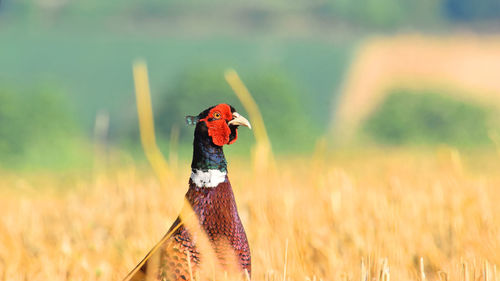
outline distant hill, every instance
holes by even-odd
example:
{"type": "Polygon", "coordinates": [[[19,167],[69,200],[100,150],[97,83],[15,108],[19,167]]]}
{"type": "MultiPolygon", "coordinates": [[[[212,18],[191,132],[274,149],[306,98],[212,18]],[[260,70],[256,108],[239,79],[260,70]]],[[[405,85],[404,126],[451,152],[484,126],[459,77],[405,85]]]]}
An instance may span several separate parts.
{"type": "Polygon", "coordinates": [[[419,35],[402,35],[391,37],[377,37],[369,39],[360,45],[346,78],[333,121],[335,135],[350,138],[370,113],[371,114],[393,89],[407,89],[421,91],[429,91],[450,95],[463,100],[470,100],[486,105],[492,105],[500,108],[500,86],[497,75],[500,71],[500,37],[495,35],[488,36],[458,34],[443,37],[419,35]]]}
{"type": "MultiPolygon", "coordinates": [[[[347,25],[356,28],[389,28],[409,25],[426,26],[439,24],[443,19],[443,14],[454,20],[456,14],[464,10],[460,4],[452,4],[460,0],[423,1],[401,0],[369,0],[341,1],[325,0],[321,1],[299,0],[291,2],[282,0],[274,1],[254,0],[250,2],[246,1],[237,1],[217,0],[206,2],[178,0],[151,0],[147,1],[117,0],[102,1],[96,0],[79,1],[57,0],[4,0],[1,9],[4,14],[13,14],[17,19],[51,22],[85,22],[89,24],[101,24],[106,21],[128,25],[132,24],[165,21],[176,27],[188,23],[208,23],[212,26],[224,29],[234,27],[253,30],[286,29],[291,32],[299,26],[312,28],[325,27],[333,28],[341,24],[344,29],[347,25]],[[446,9],[451,11],[447,13],[442,11],[446,9]]],[[[489,3],[496,0],[477,0],[479,6],[482,2],[489,3]]]]}

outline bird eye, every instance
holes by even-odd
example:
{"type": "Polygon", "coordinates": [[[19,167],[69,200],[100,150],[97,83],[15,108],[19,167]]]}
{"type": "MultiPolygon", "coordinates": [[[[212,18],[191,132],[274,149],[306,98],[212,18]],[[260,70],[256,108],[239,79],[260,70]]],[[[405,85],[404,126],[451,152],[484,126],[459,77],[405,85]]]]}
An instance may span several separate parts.
{"type": "Polygon", "coordinates": [[[214,119],[220,119],[221,118],[221,114],[219,112],[215,112],[213,115],[214,119]]]}

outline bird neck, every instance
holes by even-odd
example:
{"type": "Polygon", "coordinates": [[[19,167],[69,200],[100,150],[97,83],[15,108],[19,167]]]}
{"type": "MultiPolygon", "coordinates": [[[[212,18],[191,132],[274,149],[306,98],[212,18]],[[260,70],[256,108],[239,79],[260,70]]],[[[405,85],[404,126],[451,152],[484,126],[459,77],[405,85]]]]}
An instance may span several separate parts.
{"type": "Polygon", "coordinates": [[[193,157],[191,167],[193,172],[200,171],[206,172],[210,170],[216,170],[222,173],[227,173],[227,162],[222,147],[216,145],[211,141],[209,137],[205,137],[197,135],[195,135],[193,146],[193,157]]]}

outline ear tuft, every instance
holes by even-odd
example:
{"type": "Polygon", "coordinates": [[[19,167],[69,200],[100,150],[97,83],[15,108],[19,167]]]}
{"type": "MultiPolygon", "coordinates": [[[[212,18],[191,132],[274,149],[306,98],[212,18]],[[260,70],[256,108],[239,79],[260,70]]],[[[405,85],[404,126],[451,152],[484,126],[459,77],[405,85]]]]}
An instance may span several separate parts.
{"type": "Polygon", "coordinates": [[[186,116],[185,118],[187,126],[188,125],[194,125],[192,126],[196,125],[199,120],[199,117],[197,116],[186,116]]]}

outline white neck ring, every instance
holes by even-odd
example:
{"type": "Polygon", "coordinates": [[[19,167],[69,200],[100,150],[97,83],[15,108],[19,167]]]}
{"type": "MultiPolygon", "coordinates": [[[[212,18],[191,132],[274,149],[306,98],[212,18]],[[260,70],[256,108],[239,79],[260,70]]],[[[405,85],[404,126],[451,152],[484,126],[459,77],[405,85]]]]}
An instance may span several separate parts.
{"type": "Polygon", "coordinates": [[[206,171],[204,171],[197,169],[193,169],[192,172],[191,177],[190,177],[193,182],[197,187],[201,187],[212,188],[217,186],[221,183],[225,181],[227,173],[216,169],[210,169],[206,171]]]}

